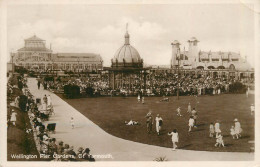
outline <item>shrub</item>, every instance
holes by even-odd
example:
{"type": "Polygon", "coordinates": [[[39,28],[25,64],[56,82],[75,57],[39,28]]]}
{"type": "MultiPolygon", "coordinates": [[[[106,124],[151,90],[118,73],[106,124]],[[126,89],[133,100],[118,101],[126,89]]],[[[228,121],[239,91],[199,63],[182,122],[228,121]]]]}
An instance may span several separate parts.
{"type": "Polygon", "coordinates": [[[20,109],[23,111],[27,110],[26,109],[26,104],[28,99],[27,96],[23,95],[20,95],[19,104],[20,109]]]}
{"type": "Polygon", "coordinates": [[[92,97],[94,93],[94,89],[91,87],[87,87],[86,90],[86,95],[92,97]]]}
{"type": "Polygon", "coordinates": [[[240,82],[236,82],[229,85],[229,92],[232,93],[245,93],[246,91],[246,86],[244,85],[240,82]]]}
{"type": "Polygon", "coordinates": [[[64,88],[64,94],[65,94],[67,98],[76,98],[80,96],[80,87],[76,85],[65,85],[64,88]]]}

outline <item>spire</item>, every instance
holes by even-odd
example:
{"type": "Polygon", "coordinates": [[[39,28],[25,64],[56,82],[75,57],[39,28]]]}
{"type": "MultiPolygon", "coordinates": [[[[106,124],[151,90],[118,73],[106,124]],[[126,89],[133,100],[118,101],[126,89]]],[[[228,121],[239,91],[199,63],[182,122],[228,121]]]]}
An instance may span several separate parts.
{"type": "Polygon", "coordinates": [[[126,27],[125,40],[125,45],[129,45],[130,44],[129,41],[130,35],[129,37],[128,30],[128,24],[127,22],[126,27]]]}

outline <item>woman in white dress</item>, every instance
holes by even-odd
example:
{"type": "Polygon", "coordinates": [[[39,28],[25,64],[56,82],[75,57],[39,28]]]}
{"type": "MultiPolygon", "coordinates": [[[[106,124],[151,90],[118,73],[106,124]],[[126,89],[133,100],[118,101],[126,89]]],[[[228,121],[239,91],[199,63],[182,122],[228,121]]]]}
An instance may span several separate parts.
{"type": "Polygon", "coordinates": [[[12,125],[16,126],[16,117],[17,113],[13,110],[12,111],[11,118],[10,121],[14,124],[12,125]]]}
{"type": "Polygon", "coordinates": [[[15,99],[15,105],[18,109],[19,105],[19,98],[21,97],[17,96],[15,99]]]}
{"type": "Polygon", "coordinates": [[[190,116],[190,118],[188,124],[189,128],[188,132],[191,132],[191,130],[194,126],[194,121],[195,123],[193,116],[190,116]]]}
{"type": "Polygon", "coordinates": [[[235,134],[237,139],[239,139],[240,136],[241,138],[241,134],[242,130],[240,122],[239,123],[237,117],[235,120],[234,118],[235,125],[235,129],[234,127],[235,131],[235,134]]]}
{"type": "Polygon", "coordinates": [[[217,120],[214,127],[215,127],[216,136],[218,136],[219,133],[221,133],[220,126],[220,124],[218,120],[217,120]]]}
{"type": "Polygon", "coordinates": [[[163,121],[161,117],[159,115],[158,113],[155,119],[156,123],[156,131],[159,137],[161,128],[162,124],[162,120],[163,121]]]}
{"type": "Polygon", "coordinates": [[[175,151],[177,147],[176,143],[178,142],[179,138],[178,133],[176,129],[172,130],[174,131],[168,133],[168,135],[171,135],[172,137],[173,149],[171,150],[175,151]]]}
{"type": "Polygon", "coordinates": [[[219,87],[218,89],[218,94],[222,93],[221,92],[221,89],[219,87]]]}

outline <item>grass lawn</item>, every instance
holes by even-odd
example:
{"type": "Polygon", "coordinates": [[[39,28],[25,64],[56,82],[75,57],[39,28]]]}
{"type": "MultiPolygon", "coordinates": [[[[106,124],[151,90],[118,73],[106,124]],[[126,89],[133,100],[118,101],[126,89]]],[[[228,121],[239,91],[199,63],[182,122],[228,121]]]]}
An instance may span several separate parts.
{"type": "Polygon", "coordinates": [[[136,97],[104,97],[92,98],[70,99],[63,99],[96,124],[109,133],[115,136],[125,139],[137,142],[165,147],[172,147],[171,137],[166,134],[176,128],[179,133],[179,141],[178,145],[179,149],[213,151],[234,152],[249,152],[252,145],[247,142],[253,140],[254,140],[254,116],[250,115],[250,106],[254,101],[254,96],[250,95],[247,99],[245,94],[231,95],[233,94],[222,94],[224,95],[208,96],[199,96],[196,101],[195,97],[189,96],[181,96],[178,102],[176,97],[170,97],[170,102],[159,102],[163,97],[145,97],[145,104],[138,103],[136,97]],[[147,134],[146,129],[146,120],[145,116],[151,108],[154,119],[157,114],[160,114],[164,121],[163,126],[162,135],[158,137],[155,131],[155,121],[152,134],[147,134]],[[225,148],[221,147],[216,148],[214,145],[217,139],[213,138],[209,138],[209,124],[217,120],[220,120],[220,128],[224,137],[225,148]],[[198,112],[198,128],[193,130],[189,135],[188,133],[188,121],[190,114],[187,113],[187,107],[189,102],[198,112]],[[232,121],[237,117],[241,124],[243,130],[241,139],[237,140],[232,139],[230,133],[230,129],[234,122],[232,121]],[[135,126],[126,126],[123,121],[128,121],[132,119],[141,123],[141,125],[135,126]],[[178,106],[182,107],[181,108],[182,117],[177,117],[176,112],[178,106]]]}

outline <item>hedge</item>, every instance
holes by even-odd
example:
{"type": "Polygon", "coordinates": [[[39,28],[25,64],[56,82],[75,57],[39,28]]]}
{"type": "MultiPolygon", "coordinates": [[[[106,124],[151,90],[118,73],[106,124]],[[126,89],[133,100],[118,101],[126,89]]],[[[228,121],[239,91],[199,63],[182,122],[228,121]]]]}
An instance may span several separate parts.
{"type": "Polygon", "coordinates": [[[19,104],[19,106],[22,111],[26,111],[26,104],[28,100],[28,97],[24,95],[20,95],[19,104]]]}
{"type": "Polygon", "coordinates": [[[64,88],[64,94],[65,94],[67,98],[76,98],[80,96],[80,87],[76,85],[65,85],[64,88]]]}
{"type": "Polygon", "coordinates": [[[229,92],[232,93],[245,93],[246,91],[246,86],[239,82],[236,82],[229,85],[229,92]]]}

